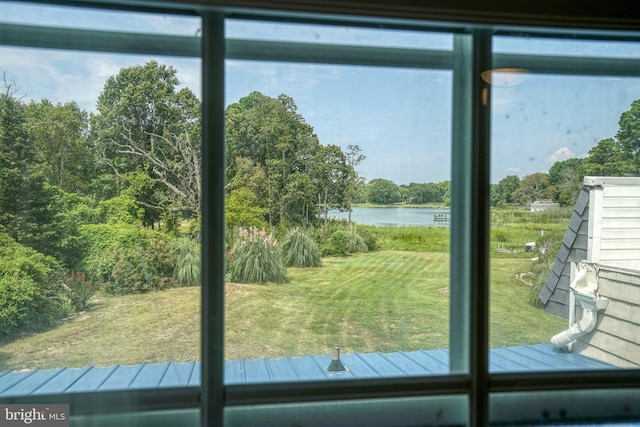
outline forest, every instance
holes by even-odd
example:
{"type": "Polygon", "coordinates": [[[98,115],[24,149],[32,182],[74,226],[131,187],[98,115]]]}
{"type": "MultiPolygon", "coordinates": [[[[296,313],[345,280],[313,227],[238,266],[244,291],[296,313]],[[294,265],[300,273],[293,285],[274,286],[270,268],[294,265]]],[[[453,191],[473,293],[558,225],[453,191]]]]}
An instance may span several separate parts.
{"type": "MultiPolygon", "coordinates": [[[[200,262],[199,231],[201,171],[200,100],[190,89],[181,88],[176,69],[153,61],[122,69],[106,81],[91,115],[74,103],[56,104],[46,100],[23,102],[18,84],[4,77],[0,83],[0,298],[0,339],[10,339],[17,333],[45,327],[70,314],[85,309],[95,292],[113,295],[143,292],[167,287],[199,285],[200,262]]],[[[275,98],[254,91],[225,108],[227,265],[232,282],[284,282],[286,266],[319,265],[320,255],[340,255],[377,248],[375,236],[349,227],[337,228],[328,217],[331,209],[350,211],[354,203],[389,204],[450,204],[450,182],[397,184],[382,178],[368,180],[358,174],[358,165],[367,158],[358,145],[322,145],[310,124],[300,115],[293,99],[283,94],[275,98]],[[262,254],[270,254],[263,265],[247,266],[260,261],[262,254]],[[282,259],[273,251],[276,246],[283,247],[282,259]]],[[[525,203],[546,198],[571,206],[585,175],[636,176],[640,165],[640,100],[621,116],[618,135],[599,142],[584,159],[571,159],[555,163],[547,173],[538,173],[524,177],[508,176],[492,186],[491,201],[494,206],[525,203]]]]}

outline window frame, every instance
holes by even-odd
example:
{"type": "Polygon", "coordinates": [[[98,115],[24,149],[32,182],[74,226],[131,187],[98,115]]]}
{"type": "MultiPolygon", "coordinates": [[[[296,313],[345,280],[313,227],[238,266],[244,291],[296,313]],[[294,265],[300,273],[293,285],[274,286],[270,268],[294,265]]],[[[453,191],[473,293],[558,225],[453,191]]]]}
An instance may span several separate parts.
{"type": "MultiPolygon", "coordinates": [[[[201,15],[203,38],[38,27],[12,24],[0,24],[0,45],[6,45],[94,51],[202,57],[202,170],[202,311],[201,316],[202,374],[201,387],[193,387],[5,398],[2,403],[70,403],[74,414],[100,414],[200,408],[201,425],[223,425],[226,408],[250,408],[254,405],[332,404],[339,399],[355,401],[436,396],[467,396],[469,425],[485,425],[497,418],[494,411],[501,406],[490,402],[493,396],[513,397],[515,408],[502,422],[526,422],[532,419],[518,419],[518,408],[528,407],[531,413],[543,413],[549,404],[543,392],[552,391],[564,396],[584,389],[593,392],[564,405],[567,411],[578,410],[581,405],[616,395],[621,399],[637,399],[640,394],[640,370],[493,374],[488,373],[489,217],[490,149],[490,85],[480,79],[480,71],[517,65],[532,72],[577,75],[640,76],[640,59],[569,58],[547,62],[544,55],[496,54],[492,52],[492,36],[521,35],[638,41],[640,34],[531,28],[469,26],[444,22],[401,21],[375,17],[366,20],[329,15],[307,16],[282,12],[253,12],[164,3],[162,7],[136,5],[135,11],[201,15]],[[277,53],[282,61],[338,63],[357,65],[417,66],[422,68],[443,67],[453,70],[453,117],[452,160],[451,309],[450,319],[451,375],[442,376],[371,380],[326,381],[253,385],[225,385],[223,381],[224,350],[224,143],[224,78],[224,59],[273,59],[277,53]],[[261,43],[224,39],[224,22],[228,17],[361,26],[383,25],[390,28],[454,32],[454,47],[451,53],[436,52],[425,61],[409,61],[412,51],[393,48],[321,47],[315,52],[302,43],[268,42],[261,43]]],[[[640,409],[621,407],[613,411],[602,409],[602,418],[640,419],[640,409]]],[[[98,5],[129,10],[128,6],[111,3],[98,5]]]]}

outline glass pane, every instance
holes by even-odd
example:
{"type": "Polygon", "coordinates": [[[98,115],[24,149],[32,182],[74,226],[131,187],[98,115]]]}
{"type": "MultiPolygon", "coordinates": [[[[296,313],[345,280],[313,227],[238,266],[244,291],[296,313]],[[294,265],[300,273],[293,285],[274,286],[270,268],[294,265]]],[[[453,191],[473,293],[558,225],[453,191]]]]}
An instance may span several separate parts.
{"type": "Polygon", "coordinates": [[[637,59],[640,54],[640,45],[635,42],[611,41],[593,41],[575,40],[567,39],[561,40],[550,38],[522,37],[510,37],[503,36],[494,38],[494,52],[499,54],[503,53],[522,54],[549,55],[568,57],[594,57],[617,58],[626,58],[637,59]]]}
{"type": "Polygon", "coordinates": [[[490,395],[490,422],[494,424],[501,424],[535,426],[556,425],[629,427],[637,424],[640,419],[640,411],[636,404],[640,394],[636,388],[626,390],[585,390],[530,392],[506,393],[497,393],[490,395]]]}
{"type": "Polygon", "coordinates": [[[198,185],[200,133],[200,59],[180,59],[2,47],[0,97],[0,275],[0,395],[86,391],[126,388],[199,385],[200,321],[198,185]]]}
{"type": "Polygon", "coordinates": [[[240,39],[313,43],[325,43],[341,45],[392,47],[425,49],[452,50],[453,38],[451,34],[414,31],[364,28],[333,25],[321,25],[297,24],[278,22],[261,22],[230,19],[226,20],[225,37],[232,39],[240,39]]]}
{"type": "Polygon", "coordinates": [[[51,27],[130,32],[139,33],[167,34],[189,36],[199,36],[201,26],[199,17],[147,13],[92,9],[41,4],[31,4],[23,2],[3,2],[3,12],[0,16],[0,23],[6,23],[32,25],[51,27]]]}
{"type": "MultiPolygon", "coordinates": [[[[574,75],[497,72],[494,76],[492,87],[492,171],[491,348],[520,346],[522,355],[507,349],[492,350],[491,368],[494,372],[532,370],[577,370],[640,367],[640,348],[638,315],[640,238],[637,214],[640,203],[640,185],[637,141],[639,77],[603,77],[580,75],[579,60],[574,75]]],[[[597,43],[581,42],[585,50],[598,47],[597,43]]],[[[553,67],[553,57],[543,59],[553,67]]]]}
{"type": "Polygon", "coordinates": [[[341,348],[341,361],[348,370],[344,378],[439,374],[448,373],[449,200],[452,72],[394,68],[280,63],[228,60],[226,64],[227,224],[226,382],[296,381],[330,377],[334,346],[341,348]]]}
{"type": "Polygon", "coordinates": [[[422,425],[468,425],[468,400],[466,396],[453,395],[440,397],[428,397],[330,401],[313,403],[234,406],[225,408],[225,425],[236,427],[259,424],[278,425],[294,425],[299,422],[307,426],[343,426],[364,425],[373,427],[395,425],[417,426],[422,425]]]}

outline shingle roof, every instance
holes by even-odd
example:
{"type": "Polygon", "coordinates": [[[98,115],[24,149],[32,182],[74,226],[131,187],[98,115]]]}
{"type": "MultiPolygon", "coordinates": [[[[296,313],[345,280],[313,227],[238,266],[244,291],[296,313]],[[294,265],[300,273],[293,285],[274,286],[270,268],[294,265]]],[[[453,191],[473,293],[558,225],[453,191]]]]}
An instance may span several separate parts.
{"type": "Polygon", "coordinates": [[[573,261],[581,261],[587,258],[587,234],[589,206],[589,190],[583,187],[575,204],[571,219],[552,269],[539,294],[539,298],[545,306],[546,311],[562,317],[568,318],[568,299],[567,294],[569,287],[569,271],[568,262],[573,261]]]}
{"type": "MultiPolygon", "coordinates": [[[[331,361],[331,355],[312,356],[254,360],[242,359],[225,362],[225,383],[232,384],[320,380],[334,380],[360,378],[382,378],[444,374],[448,373],[449,353],[446,349],[387,353],[364,353],[342,354],[341,360],[350,372],[343,374],[330,374],[326,369],[331,361]]],[[[5,371],[0,373],[0,397],[53,394],[129,389],[195,386],[200,385],[200,362],[177,363],[168,362],[160,364],[143,364],[131,366],[68,368],[22,372],[5,371]]],[[[611,365],[577,354],[555,352],[550,344],[537,344],[490,350],[490,372],[619,369],[611,365]]]]}

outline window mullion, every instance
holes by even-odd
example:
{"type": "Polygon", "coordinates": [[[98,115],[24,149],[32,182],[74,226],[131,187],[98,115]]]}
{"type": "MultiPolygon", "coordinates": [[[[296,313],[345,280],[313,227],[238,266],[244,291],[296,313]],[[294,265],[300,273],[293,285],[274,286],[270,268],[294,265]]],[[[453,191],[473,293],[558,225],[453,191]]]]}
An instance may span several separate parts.
{"type": "Polygon", "coordinates": [[[489,301],[489,258],[490,182],[490,126],[491,114],[490,101],[491,97],[489,84],[481,78],[481,73],[492,68],[492,42],[491,33],[487,30],[478,30],[473,34],[472,65],[472,124],[471,147],[471,204],[469,208],[471,216],[470,246],[471,250],[470,267],[470,325],[469,346],[471,386],[470,403],[470,426],[488,426],[489,418],[488,373],[489,301]]]}
{"type": "Polygon", "coordinates": [[[201,316],[202,374],[201,378],[202,390],[201,426],[223,425],[224,309],[224,204],[225,166],[224,129],[224,20],[220,13],[204,12],[202,18],[203,33],[202,42],[202,203],[201,228],[202,248],[201,316]]]}

